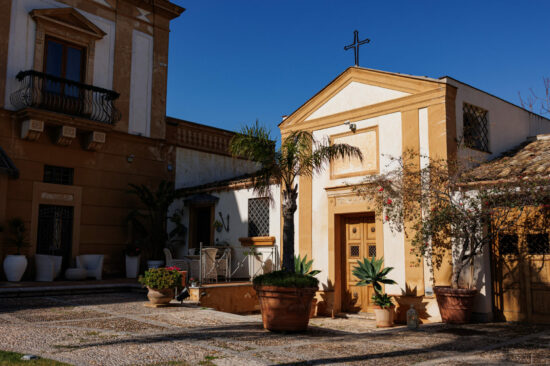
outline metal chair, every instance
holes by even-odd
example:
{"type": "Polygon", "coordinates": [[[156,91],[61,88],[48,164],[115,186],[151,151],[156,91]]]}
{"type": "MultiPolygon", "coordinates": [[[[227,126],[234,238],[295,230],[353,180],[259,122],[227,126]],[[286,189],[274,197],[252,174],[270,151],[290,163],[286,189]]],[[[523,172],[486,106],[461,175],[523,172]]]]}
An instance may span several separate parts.
{"type": "Polygon", "coordinates": [[[201,248],[201,280],[204,282],[211,282],[213,281],[217,282],[217,275],[218,277],[216,262],[216,256],[218,249],[210,247],[208,248],[201,248]]]}

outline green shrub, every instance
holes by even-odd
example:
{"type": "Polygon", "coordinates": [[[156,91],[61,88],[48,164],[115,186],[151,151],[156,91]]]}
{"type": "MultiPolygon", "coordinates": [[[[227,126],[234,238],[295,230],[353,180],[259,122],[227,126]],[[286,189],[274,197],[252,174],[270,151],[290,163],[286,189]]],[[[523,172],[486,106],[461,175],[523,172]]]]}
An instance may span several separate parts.
{"type": "Polygon", "coordinates": [[[139,282],[146,287],[157,290],[174,288],[181,285],[181,273],[176,270],[164,268],[152,268],[145,272],[144,275],[139,277],[139,282]]]}
{"type": "Polygon", "coordinates": [[[373,303],[378,306],[382,308],[387,308],[392,307],[393,303],[390,296],[388,294],[384,293],[380,294],[381,293],[375,293],[372,297],[373,303]]]}
{"type": "Polygon", "coordinates": [[[256,286],[273,286],[284,287],[307,288],[317,287],[319,282],[316,278],[306,274],[295,273],[291,273],[284,271],[276,271],[260,275],[254,278],[253,283],[256,286]]]}

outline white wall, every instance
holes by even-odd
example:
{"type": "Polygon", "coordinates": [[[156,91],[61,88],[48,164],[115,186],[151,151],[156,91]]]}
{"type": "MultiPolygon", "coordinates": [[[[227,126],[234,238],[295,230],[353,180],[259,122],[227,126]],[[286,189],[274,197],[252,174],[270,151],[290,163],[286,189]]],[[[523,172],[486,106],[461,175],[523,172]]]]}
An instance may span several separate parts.
{"type": "MultiPolygon", "coordinates": [[[[326,284],[327,280],[329,263],[328,246],[328,200],[325,187],[338,186],[345,184],[352,184],[360,182],[364,177],[357,177],[331,180],[328,165],[322,173],[314,176],[312,186],[312,210],[313,214],[312,227],[312,248],[315,267],[323,271],[318,276],[322,284],[326,284]]],[[[380,171],[385,172],[392,169],[389,157],[399,158],[402,153],[402,136],[401,113],[394,113],[356,122],[357,129],[378,126],[379,130],[379,147],[380,171]]],[[[404,237],[402,233],[392,233],[388,224],[384,224],[384,255],[385,265],[394,267],[391,276],[398,284],[387,286],[387,293],[400,293],[405,287],[404,237]]],[[[349,131],[348,125],[342,125],[321,130],[314,131],[313,135],[317,141],[332,135],[349,131]]]]}
{"type": "MultiPolygon", "coordinates": [[[[492,158],[497,156],[504,152],[513,148],[525,141],[527,137],[545,133],[550,133],[550,121],[546,119],[533,114],[523,109],[489,94],[450,78],[444,78],[443,80],[457,88],[456,105],[456,112],[457,134],[459,138],[463,135],[463,103],[475,105],[488,111],[489,133],[489,147],[491,154],[483,154],[479,157],[492,158]]],[[[460,156],[469,156],[468,149],[463,149],[460,156]]]]}
{"type": "MultiPolygon", "coordinates": [[[[241,246],[239,238],[248,237],[248,199],[261,197],[256,194],[252,189],[241,189],[207,193],[220,198],[215,206],[215,219],[221,222],[219,212],[227,225],[227,215],[229,215],[229,232],[224,229],[220,232],[214,231],[214,241],[218,243],[225,242],[229,243],[233,248],[232,267],[235,269],[240,262],[244,266],[234,275],[237,277],[246,277],[248,274],[248,262],[244,253],[251,248],[241,246]]],[[[278,186],[272,186],[271,191],[273,200],[270,205],[269,218],[269,236],[275,237],[275,243],[277,255],[279,255],[281,225],[280,216],[280,191],[278,186]]],[[[184,206],[184,224],[189,228],[189,209],[184,206]]],[[[270,251],[270,248],[258,248],[255,250],[267,256],[270,251]]],[[[188,236],[185,239],[186,245],[178,255],[182,255],[187,252],[188,236]]],[[[184,205],[181,201],[179,205],[184,205]]]]}
{"type": "MultiPolygon", "coordinates": [[[[10,95],[21,87],[15,77],[19,71],[34,69],[34,50],[36,34],[36,25],[28,13],[34,9],[55,8],[67,7],[67,5],[51,0],[18,0],[12,2],[9,42],[6,81],[5,109],[13,109],[10,100],[10,95]]],[[[96,43],[94,66],[94,85],[112,90],[115,37],[115,24],[108,20],[76,9],[82,14],[108,34],[101,40],[96,43]]]]}
{"type": "Polygon", "coordinates": [[[185,148],[177,148],[176,155],[176,170],[175,185],[177,189],[185,187],[190,187],[222,180],[234,178],[257,170],[257,164],[247,160],[233,158],[228,156],[213,154],[185,148]]]}
{"type": "Polygon", "coordinates": [[[137,30],[133,30],[132,39],[132,54],[131,75],[129,120],[128,133],[150,137],[151,107],[152,85],[153,53],[153,37],[137,30]]]}

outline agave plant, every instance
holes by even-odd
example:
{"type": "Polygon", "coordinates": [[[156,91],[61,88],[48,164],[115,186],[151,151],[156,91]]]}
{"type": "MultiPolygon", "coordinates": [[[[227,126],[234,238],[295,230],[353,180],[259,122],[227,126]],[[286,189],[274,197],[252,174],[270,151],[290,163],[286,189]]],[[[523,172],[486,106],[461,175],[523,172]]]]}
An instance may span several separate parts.
{"type": "Polygon", "coordinates": [[[358,262],[358,266],[354,268],[352,272],[359,280],[356,286],[361,286],[372,285],[375,291],[375,293],[372,298],[374,303],[382,307],[387,307],[391,306],[391,301],[388,295],[382,292],[382,284],[396,284],[396,282],[386,276],[394,267],[388,267],[382,268],[383,264],[383,258],[377,259],[373,256],[370,261],[368,258],[364,258],[362,263],[359,259],[358,262]]]}
{"type": "Polygon", "coordinates": [[[312,264],[313,264],[313,260],[307,260],[307,255],[305,255],[302,259],[299,255],[294,257],[295,273],[304,274],[304,275],[315,276],[321,272],[320,270],[311,270],[312,264]]]}

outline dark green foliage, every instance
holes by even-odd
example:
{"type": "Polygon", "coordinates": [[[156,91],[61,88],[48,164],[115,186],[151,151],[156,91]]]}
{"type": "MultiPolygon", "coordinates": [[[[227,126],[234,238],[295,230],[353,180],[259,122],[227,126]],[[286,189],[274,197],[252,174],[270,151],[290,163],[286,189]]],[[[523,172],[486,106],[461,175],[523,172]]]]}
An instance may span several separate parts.
{"type": "Polygon", "coordinates": [[[301,259],[299,255],[294,257],[295,271],[295,273],[307,275],[311,276],[315,276],[321,272],[320,270],[311,270],[313,262],[313,260],[307,260],[307,255],[306,255],[302,258],[301,259]]]}
{"type": "Polygon", "coordinates": [[[372,259],[364,258],[362,263],[360,260],[357,261],[359,267],[354,267],[352,273],[359,279],[358,286],[373,285],[374,290],[380,295],[382,292],[382,284],[395,284],[395,281],[386,277],[386,276],[394,267],[390,267],[382,268],[383,264],[383,258],[377,259],[373,256],[372,259]]]}
{"type": "Polygon", "coordinates": [[[372,299],[375,305],[379,306],[382,308],[388,308],[392,306],[393,304],[390,296],[384,293],[380,294],[379,293],[375,293],[372,297],[372,299]]]}
{"type": "Polygon", "coordinates": [[[255,277],[253,281],[255,286],[274,286],[285,287],[306,288],[310,288],[317,287],[319,282],[316,278],[309,275],[302,274],[298,273],[294,273],[283,271],[275,271],[255,277]]]}
{"type": "Polygon", "coordinates": [[[164,257],[162,251],[165,246],[175,243],[177,239],[183,237],[187,229],[181,222],[182,217],[182,213],[177,210],[169,217],[168,210],[171,205],[179,196],[172,183],[167,181],[161,181],[155,192],[148,187],[149,186],[129,184],[130,188],[129,193],[138,197],[145,209],[136,209],[130,212],[127,218],[127,222],[131,224],[132,232],[131,243],[139,246],[143,246],[148,252],[150,259],[160,259],[164,257]],[[167,233],[167,222],[170,221],[175,224],[175,228],[171,231],[167,233]]]}
{"type": "Polygon", "coordinates": [[[176,270],[171,270],[164,268],[152,268],[145,272],[144,275],[139,277],[139,282],[145,286],[157,290],[174,288],[181,285],[181,273],[176,270]]]}
{"type": "Polygon", "coordinates": [[[29,245],[28,239],[27,232],[24,221],[20,218],[13,218],[7,221],[7,225],[8,231],[7,229],[8,235],[7,242],[11,245],[15,246],[17,249],[17,254],[20,255],[21,253],[21,249],[29,245]]]}

